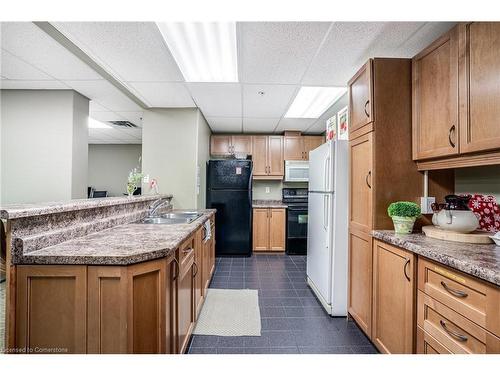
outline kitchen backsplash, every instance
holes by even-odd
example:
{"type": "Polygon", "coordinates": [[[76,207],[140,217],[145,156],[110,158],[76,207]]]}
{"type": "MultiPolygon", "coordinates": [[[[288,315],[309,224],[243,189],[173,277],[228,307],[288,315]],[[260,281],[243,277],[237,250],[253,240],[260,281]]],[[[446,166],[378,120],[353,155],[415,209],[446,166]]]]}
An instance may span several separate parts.
{"type": "Polygon", "coordinates": [[[455,170],[455,193],[459,194],[462,193],[475,193],[495,196],[498,202],[500,203],[500,165],[491,166],[467,168],[460,168],[455,170]]]}
{"type": "Polygon", "coordinates": [[[282,197],[282,188],[286,187],[295,188],[307,188],[309,184],[305,183],[285,183],[282,181],[261,181],[253,180],[253,199],[263,199],[280,200],[282,197]],[[266,193],[266,187],[270,188],[269,189],[269,193],[266,193]]]}

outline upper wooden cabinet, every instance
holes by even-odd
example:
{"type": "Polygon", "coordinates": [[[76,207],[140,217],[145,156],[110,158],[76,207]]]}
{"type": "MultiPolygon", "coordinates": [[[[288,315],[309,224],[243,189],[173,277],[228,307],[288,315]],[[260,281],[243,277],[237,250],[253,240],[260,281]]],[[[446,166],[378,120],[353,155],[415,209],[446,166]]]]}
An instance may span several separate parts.
{"type": "Polygon", "coordinates": [[[500,164],[500,127],[497,122],[500,117],[500,23],[475,22],[473,23],[461,23],[441,37],[413,59],[413,158],[418,161],[419,170],[444,169],[485,165],[500,164]]]}
{"type": "Polygon", "coordinates": [[[374,121],[373,111],[374,107],[373,102],[372,66],[372,60],[369,60],[366,64],[362,66],[352,79],[348,82],[349,88],[350,116],[350,132],[352,133],[366,125],[374,121]]]}
{"type": "Polygon", "coordinates": [[[226,156],[233,155],[237,153],[252,154],[252,137],[248,135],[211,135],[211,144],[210,151],[211,155],[222,156],[226,156]]]}
{"type": "Polygon", "coordinates": [[[455,27],[413,58],[412,64],[413,92],[413,158],[417,160],[457,154],[459,150],[458,143],[458,53],[458,31],[455,27]]]}
{"type": "Polygon", "coordinates": [[[323,136],[313,136],[291,135],[284,135],[284,160],[309,160],[309,152],[314,149],[321,145],[325,141],[323,136]]]}
{"type": "Polygon", "coordinates": [[[500,26],[499,22],[476,22],[476,23],[459,24],[460,44],[459,66],[460,78],[460,92],[465,94],[460,96],[460,152],[464,153],[500,149],[500,26]]]}
{"type": "Polygon", "coordinates": [[[284,174],[283,143],[283,136],[252,136],[252,145],[253,149],[252,153],[253,167],[253,177],[256,179],[282,179],[284,174]]]}

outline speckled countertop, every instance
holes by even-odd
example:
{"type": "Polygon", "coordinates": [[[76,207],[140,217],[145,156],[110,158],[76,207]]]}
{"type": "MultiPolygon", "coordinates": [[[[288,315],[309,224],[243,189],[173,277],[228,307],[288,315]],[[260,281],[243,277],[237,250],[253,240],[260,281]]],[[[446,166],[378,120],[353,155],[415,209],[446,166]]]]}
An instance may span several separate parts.
{"type": "Polygon", "coordinates": [[[198,229],[216,210],[198,210],[204,214],[196,220],[189,224],[145,224],[131,223],[117,226],[99,232],[25,254],[16,259],[16,264],[54,264],[93,265],[126,265],[159,258],[167,256],[198,229]]]}
{"type": "Polygon", "coordinates": [[[422,234],[395,235],[394,231],[384,230],[378,230],[372,232],[373,237],[380,240],[410,251],[416,254],[446,265],[463,272],[500,286],[500,247],[493,244],[489,245],[482,245],[447,241],[429,238],[422,234]]]}
{"type": "Polygon", "coordinates": [[[288,206],[280,200],[253,200],[252,204],[253,208],[287,208],[288,206]]]}

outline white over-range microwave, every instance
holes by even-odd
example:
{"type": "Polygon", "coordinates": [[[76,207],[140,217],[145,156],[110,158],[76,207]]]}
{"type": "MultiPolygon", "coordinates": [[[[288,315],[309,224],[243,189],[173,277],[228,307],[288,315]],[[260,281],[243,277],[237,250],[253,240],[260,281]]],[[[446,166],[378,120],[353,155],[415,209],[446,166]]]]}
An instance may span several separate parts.
{"type": "Polygon", "coordinates": [[[309,182],[309,161],[285,161],[285,177],[284,182],[309,182]]]}

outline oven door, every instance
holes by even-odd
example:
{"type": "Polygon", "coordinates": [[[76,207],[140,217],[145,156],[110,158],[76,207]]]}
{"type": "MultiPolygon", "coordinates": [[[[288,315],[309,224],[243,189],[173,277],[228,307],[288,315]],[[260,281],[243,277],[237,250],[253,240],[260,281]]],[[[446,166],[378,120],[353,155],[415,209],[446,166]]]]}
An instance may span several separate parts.
{"type": "Polygon", "coordinates": [[[289,254],[300,254],[305,255],[307,251],[307,238],[308,216],[308,212],[307,207],[288,207],[287,216],[287,241],[286,252],[289,254]]]}
{"type": "Polygon", "coordinates": [[[309,182],[309,161],[285,161],[285,182],[309,182]]]}

